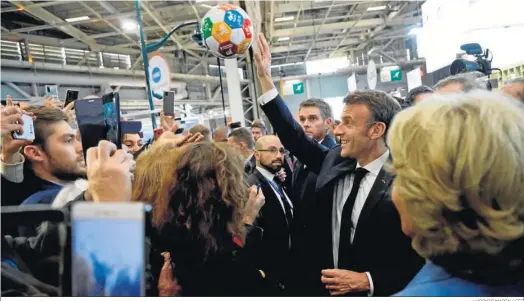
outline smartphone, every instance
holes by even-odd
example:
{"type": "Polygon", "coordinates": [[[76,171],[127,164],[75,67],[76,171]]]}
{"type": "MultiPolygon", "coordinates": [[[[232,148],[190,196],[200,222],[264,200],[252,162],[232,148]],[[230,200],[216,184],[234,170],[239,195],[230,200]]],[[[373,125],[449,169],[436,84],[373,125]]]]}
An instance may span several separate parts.
{"type": "Polygon", "coordinates": [[[145,272],[146,262],[145,245],[146,241],[145,234],[145,212],[144,205],[140,203],[95,203],[81,202],[72,206],[72,297],[96,297],[100,296],[133,297],[145,296],[145,272]]]}
{"type": "Polygon", "coordinates": [[[64,102],[64,107],[65,107],[70,103],[77,100],[78,98],[79,91],[77,90],[67,90],[66,95],[65,104],[64,102]]]}
{"type": "Polygon", "coordinates": [[[102,98],[92,98],[74,102],[75,111],[77,123],[81,134],[82,144],[84,155],[86,158],[86,153],[89,148],[98,146],[99,141],[106,139],[106,130],[102,98]]]}
{"type": "Polygon", "coordinates": [[[104,116],[107,132],[106,140],[110,141],[116,145],[118,149],[121,149],[122,143],[122,133],[120,111],[120,104],[119,93],[113,92],[107,94],[102,97],[103,103],[104,116]]]}
{"type": "Polygon", "coordinates": [[[122,135],[127,134],[135,134],[140,133],[140,132],[142,128],[142,122],[140,121],[121,121],[121,127],[122,135]]]}
{"type": "Polygon", "coordinates": [[[35,138],[33,119],[31,116],[23,114],[22,116],[21,116],[24,123],[23,126],[23,134],[18,131],[13,131],[12,133],[12,137],[17,140],[34,140],[35,138]]]}
{"type": "Polygon", "coordinates": [[[52,97],[54,100],[58,100],[59,99],[58,94],[58,87],[55,85],[46,85],[45,87],[46,97],[52,97]]]}
{"type": "Polygon", "coordinates": [[[174,107],[175,92],[171,91],[165,91],[163,97],[163,110],[165,115],[168,116],[175,116],[174,107]]]}

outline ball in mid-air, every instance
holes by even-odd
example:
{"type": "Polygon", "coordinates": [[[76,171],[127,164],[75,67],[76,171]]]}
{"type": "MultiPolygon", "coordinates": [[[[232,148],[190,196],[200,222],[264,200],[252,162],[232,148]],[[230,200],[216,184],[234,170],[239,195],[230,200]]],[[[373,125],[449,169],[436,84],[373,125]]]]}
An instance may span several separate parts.
{"type": "Polygon", "coordinates": [[[202,21],[201,28],[202,34],[206,45],[210,52],[219,57],[224,58],[232,58],[241,56],[251,45],[254,35],[254,31],[251,19],[242,8],[229,4],[222,4],[211,8],[204,17],[202,21]]]}

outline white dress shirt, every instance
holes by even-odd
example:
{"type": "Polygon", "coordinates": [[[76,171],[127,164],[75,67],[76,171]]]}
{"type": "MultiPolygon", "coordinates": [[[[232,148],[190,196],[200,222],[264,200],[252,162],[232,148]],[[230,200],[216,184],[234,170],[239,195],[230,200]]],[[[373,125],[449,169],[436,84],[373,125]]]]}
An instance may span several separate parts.
{"type": "MultiPolygon", "coordinates": [[[[336,269],[338,266],[338,256],[339,244],[340,226],[343,207],[352,189],[354,174],[352,173],[340,178],[335,187],[333,196],[332,223],[332,242],[334,266],[336,269]]],[[[353,241],[359,217],[366,200],[378,175],[384,164],[389,157],[389,151],[386,151],[382,156],[363,167],[369,171],[361,182],[352,213],[352,222],[354,226],[351,231],[351,243],[353,241]]],[[[279,94],[275,87],[258,98],[258,102],[262,106],[273,100],[279,94]]],[[[372,278],[369,272],[366,272],[370,285],[369,297],[373,295],[374,289],[372,278]]],[[[357,162],[356,168],[361,167],[357,162]]]]}
{"type": "MultiPolygon", "coordinates": [[[[354,173],[351,173],[340,179],[338,181],[335,186],[333,198],[332,221],[332,242],[334,266],[338,268],[338,261],[340,237],[340,226],[344,205],[352,189],[354,178],[354,173]]],[[[376,179],[384,164],[389,159],[389,151],[386,151],[383,155],[365,166],[363,166],[368,172],[362,180],[356,197],[351,217],[352,222],[354,226],[351,230],[351,235],[350,240],[353,242],[359,218],[367,198],[374,184],[376,179]]],[[[371,286],[370,293],[373,294],[374,289],[372,279],[370,274],[366,273],[371,286]]],[[[357,163],[356,168],[362,167],[357,163]]]]}
{"type": "MultiPolygon", "coordinates": [[[[279,185],[274,182],[274,179],[275,175],[263,168],[257,166],[256,169],[269,181],[278,186],[279,185]]],[[[280,195],[275,189],[272,184],[270,185],[272,189],[280,203],[284,214],[286,214],[285,208],[284,205],[283,200],[281,200],[280,195]]],[[[290,207],[291,208],[293,209],[293,205],[286,193],[283,191],[284,194],[286,198],[286,200],[290,207]]],[[[293,212],[292,210],[292,214],[293,216],[293,212]]]]}

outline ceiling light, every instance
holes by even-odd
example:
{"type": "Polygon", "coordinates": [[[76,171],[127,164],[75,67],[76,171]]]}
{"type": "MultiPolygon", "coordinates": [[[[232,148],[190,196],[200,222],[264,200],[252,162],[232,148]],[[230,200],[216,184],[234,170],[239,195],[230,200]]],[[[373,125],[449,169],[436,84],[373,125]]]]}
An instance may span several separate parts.
{"type": "Polygon", "coordinates": [[[132,20],[123,20],[121,24],[123,30],[129,32],[136,32],[138,28],[138,26],[136,22],[132,20]]]}
{"type": "Polygon", "coordinates": [[[282,37],[278,38],[278,41],[286,41],[290,40],[290,37],[282,37]]]}
{"type": "Polygon", "coordinates": [[[274,19],[276,20],[273,21],[278,22],[289,21],[294,19],[296,17],[292,16],[288,16],[284,17],[280,17],[274,19]]]}
{"type": "Polygon", "coordinates": [[[409,32],[408,35],[417,35],[421,33],[422,32],[422,28],[420,27],[414,27],[416,28],[412,28],[409,32]]]}
{"type": "Polygon", "coordinates": [[[377,11],[384,10],[388,7],[384,5],[382,6],[376,6],[367,8],[367,11],[377,11]]]}
{"type": "Polygon", "coordinates": [[[65,20],[66,22],[70,22],[83,21],[88,20],[91,18],[88,16],[79,16],[81,17],[70,18],[66,18],[65,20]]]}

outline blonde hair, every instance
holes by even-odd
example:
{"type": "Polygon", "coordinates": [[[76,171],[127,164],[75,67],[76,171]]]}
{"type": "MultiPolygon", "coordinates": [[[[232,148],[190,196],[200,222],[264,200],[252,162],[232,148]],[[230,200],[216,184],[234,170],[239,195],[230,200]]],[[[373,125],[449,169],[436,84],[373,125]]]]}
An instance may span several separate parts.
{"type": "Polygon", "coordinates": [[[393,157],[393,171],[397,174],[394,187],[399,196],[405,203],[406,214],[411,221],[413,234],[412,246],[422,257],[429,258],[441,255],[459,253],[497,255],[513,242],[524,238],[524,112],[514,102],[502,95],[485,91],[475,91],[467,94],[428,95],[427,100],[399,113],[393,123],[388,141],[393,157]]]}
{"type": "Polygon", "coordinates": [[[163,175],[168,174],[172,175],[176,169],[178,159],[180,152],[174,142],[168,141],[161,143],[156,143],[149,149],[143,153],[137,158],[136,163],[135,177],[133,183],[132,199],[153,205],[152,217],[152,221],[155,226],[160,226],[164,221],[169,219],[172,215],[168,208],[168,199],[162,199],[163,195],[161,188],[164,180],[163,175]]]}

